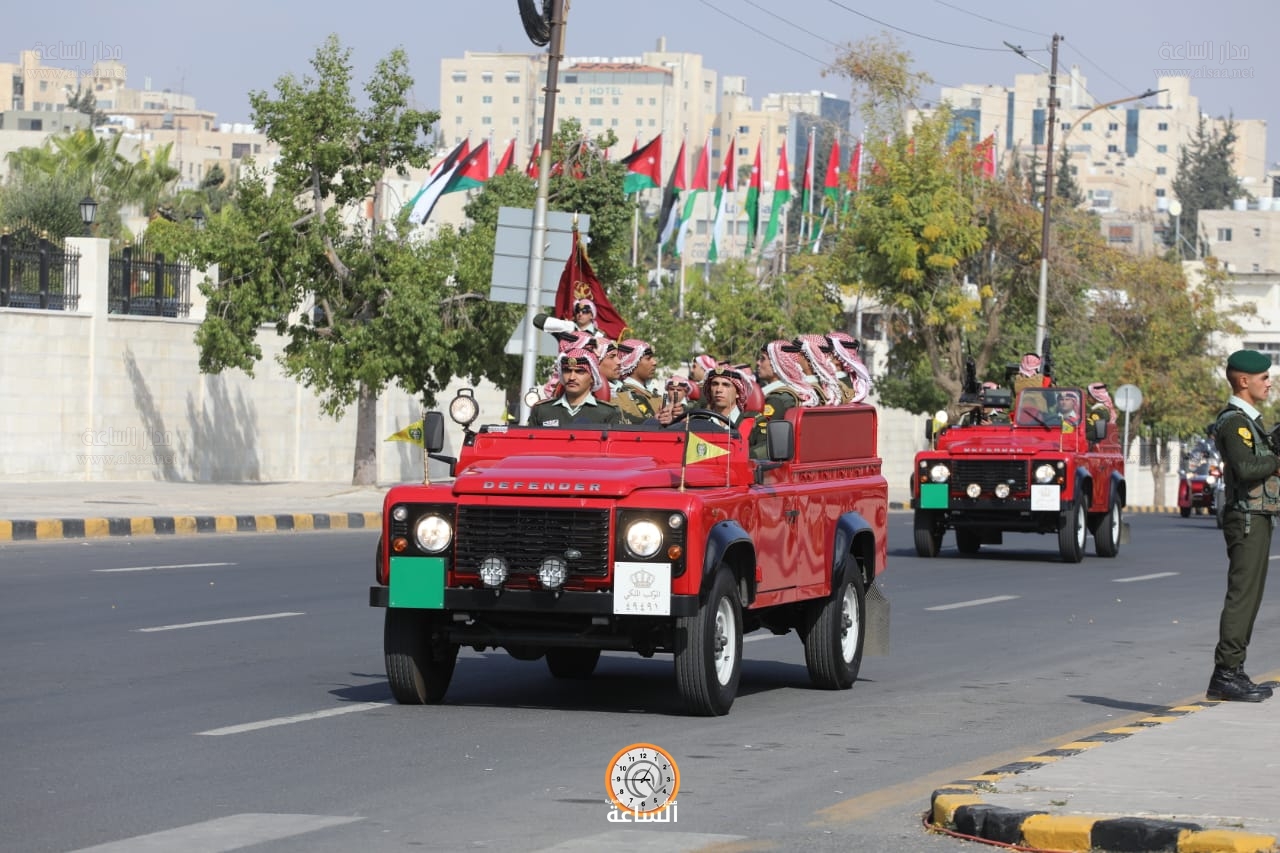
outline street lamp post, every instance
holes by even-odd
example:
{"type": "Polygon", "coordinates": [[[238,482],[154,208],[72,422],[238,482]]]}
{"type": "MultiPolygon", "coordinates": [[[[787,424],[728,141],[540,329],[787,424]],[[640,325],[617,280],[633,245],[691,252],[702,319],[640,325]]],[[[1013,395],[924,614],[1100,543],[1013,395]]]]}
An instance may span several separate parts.
{"type": "Polygon", "coordinates": [[[85,196],[79,203],[79,210],[84,228],[84,237],[91,237],[91,227],[95,219],[96,215],[97,202],[90,196],[85,196]]]}

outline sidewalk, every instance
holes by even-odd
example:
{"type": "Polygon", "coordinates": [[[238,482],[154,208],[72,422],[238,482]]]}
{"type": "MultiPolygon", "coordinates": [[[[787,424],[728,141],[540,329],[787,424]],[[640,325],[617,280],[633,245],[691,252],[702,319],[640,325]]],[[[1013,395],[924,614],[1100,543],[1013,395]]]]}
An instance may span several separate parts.
{"type": "MultiPolygon", "coordinates": [[[[1202,700],[1169,709],[1126,726],[1108,730],[935,791],[932,801],[931,824],[970,837],[1052,851],[1172,851],[1201,853],[1279,850],[1280,818],[1280,696],[1261,703],[1216,703],[1202,700]]],[[[1275,683],[1280,671],[1254,675],[1255,680],[1275,683]]]]}
{"type": "Polygon", "coordinates": [[[89,538],[94,537],[379,527],[383,497],[388,487],[359,487],[337,483],[275,483],[211,484],[156,482],[44,482],[36,483],[0,483],[0,541],[89,538]]]}

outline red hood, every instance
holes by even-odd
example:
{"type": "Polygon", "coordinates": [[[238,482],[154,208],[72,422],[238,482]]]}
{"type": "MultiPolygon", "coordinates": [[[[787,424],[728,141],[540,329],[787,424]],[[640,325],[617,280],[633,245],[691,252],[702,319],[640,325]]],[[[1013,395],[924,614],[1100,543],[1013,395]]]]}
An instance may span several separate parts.
{"type": "Polygon", "coordinates": [[[454,495],[540,494],[549,497],[624,497],[637,489],[679,487],[680,468],[660,463],[651,457],[606,458],[602,457],[522,455],[490,460],[480,460],[459,471],[453,486],[454,495]]]}

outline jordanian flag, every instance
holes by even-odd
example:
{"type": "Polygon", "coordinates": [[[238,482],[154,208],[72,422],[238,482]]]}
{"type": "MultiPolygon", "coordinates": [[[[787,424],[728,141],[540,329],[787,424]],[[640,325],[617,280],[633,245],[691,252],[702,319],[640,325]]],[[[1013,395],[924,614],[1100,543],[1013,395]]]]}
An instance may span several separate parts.
{"type": "Polygon", "coordinates": [[[761,183],[761,141],[758,141],[754,163],[750,174],[746,202],[746,210],[748,218],[748,230],[746,244],[746,252],[750,253],[754,247],[759,227],[759,214],[761,183]]]}
{"type": "Polygon", "coordinates": [[[829,158],[824,186],[824,205],[829,205],[834,208],[839,202],[840,190],[840,149],[838,139],[833,139],[832,147],[829,158]]]}
{"type": "MultiPolygon", "coordinates": [[[[709,188],[709,178],[708,155],[710,147],[709,135],[700,153],[685,199],[681,216],[681,222],[688,222],[692,220],[694,212],[695,202],[699,194],[707,192],[709,188]]],[[[681,227],[677,236],[676,249],[676,254],[683,256],[686,236],[686,229],[681,227]]]]}
{"type": "Polygon", "coordinates": [[[659,233],[658,245],[661,246],[669,242],[674,235],[680,223],[679,196],[686,190],[685,171],[685,144],[682,140],[668,183],[664,191],[661,210],[658,221],[659,233]]]}
{"type": "Polygon", "coordinates": [[[467,155],[469,143],[464,139],[439,163],[433,168],[428,178],[418,192],[406,205],[410,210],[409,219],[415,223],[422,223],[438,198],[446,180],[461,159],[467,155]]]}
{"type": "Polygon", "coordinates": [[[778,168],[774,183],[774,189],[772,197],[770,217],[763,243],[762,251],[767,252],[778,238],[783,214],[790,200],[791,195],[786,143],[784,138],[779,156],[778,168]]]}
{"type": "MultiPolygon", "coordinates": [[[[489,152],[487,139],[459,161],[448,171],[441,170],[441,176],[437,181],[439,192],[429,193],[432,197],[428,200],[421,220],[414,220],[423,225],[427,221],[440,197],[450,193],[479,187],[489,179],[489,152]]],[[[435,184],[430,188],[434,190],[435,184]]]]}
{"type": "Polygon", "coordinates": [[[723,242],[726,206],[732,199],[736,192],[735,140],[731,139],[725,154],[715,196],[715,210],[712,240],[707,259],[713,263],[718,262],[720,246],[723,242]]]}
{"type": "Polygon", "coordinates": [[[661,132],[654,139],[620,161],[627,169],[623,185],[623,194],[629,194],[661,186],[661,132]]]}

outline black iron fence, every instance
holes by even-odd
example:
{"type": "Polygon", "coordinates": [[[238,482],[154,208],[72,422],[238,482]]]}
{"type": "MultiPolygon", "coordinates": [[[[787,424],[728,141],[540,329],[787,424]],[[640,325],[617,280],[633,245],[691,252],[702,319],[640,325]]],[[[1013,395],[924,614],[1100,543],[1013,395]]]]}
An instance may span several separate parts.
{"type": "Polygon", "coordinates": [[[116,314],[147,315],[169,317],[187,317],[190,309],[190,287],[191,269],[188,264],[178,261],[166,261],[163,252],[149,252],[144,244],[123,247],[109,258],[108,312],[116,314]]]}
{"type": "Polygon", "coordinates": [[[79,252],[53,242],[29,229],[20,229],[14,233],[0,235],[0,307],[74,311],[78,309],[80,297],[78,285],[79,252]]]}

